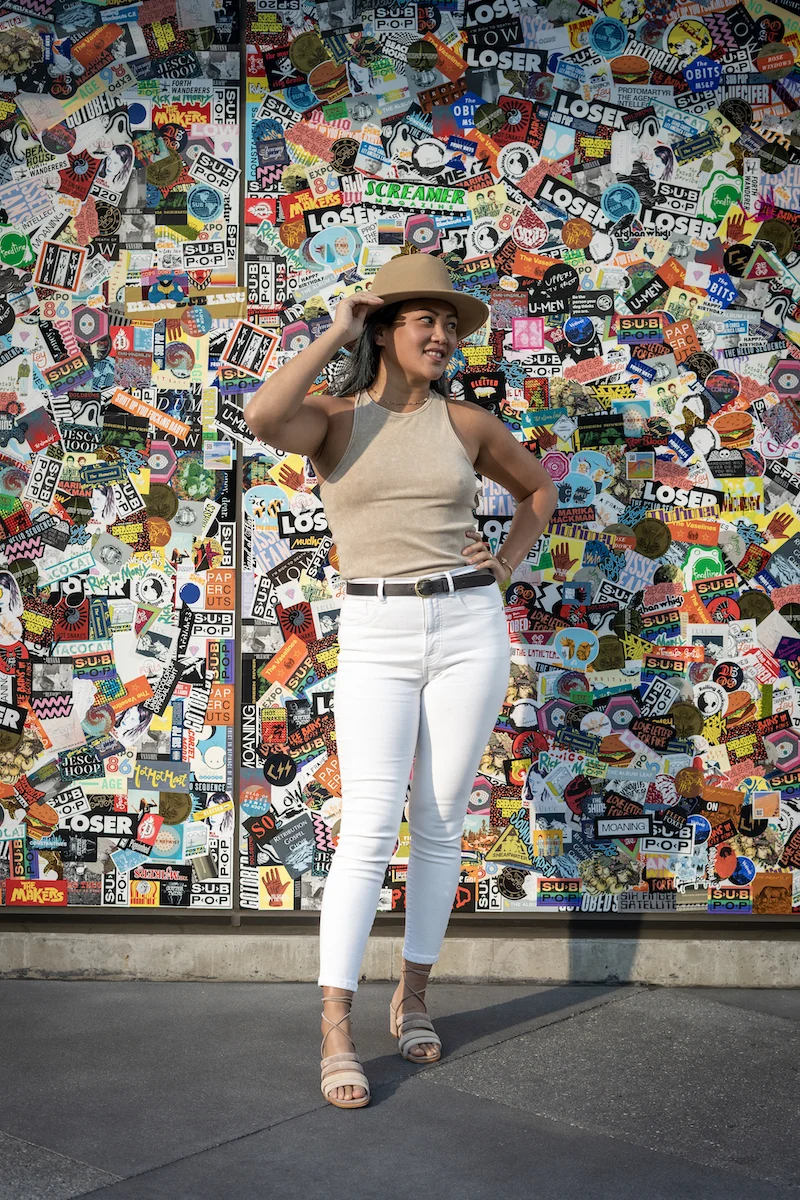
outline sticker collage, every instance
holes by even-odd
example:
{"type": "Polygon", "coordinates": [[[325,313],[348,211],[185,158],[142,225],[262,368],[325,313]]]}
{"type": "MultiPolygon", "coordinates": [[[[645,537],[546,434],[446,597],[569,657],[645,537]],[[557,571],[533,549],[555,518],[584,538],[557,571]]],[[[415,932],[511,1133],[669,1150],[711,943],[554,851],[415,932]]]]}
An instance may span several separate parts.
{"type": "Polygon", "coordinates": [[[235,448],[216,416],[226,397],[222,354],[247,304],[237,287],[240,93],[237,12],[206,0],[153,0],[113,7],[68,0],[4,4],[0,18],[0,597],[0,881],[4,905],[26,909],[64,906],[231,907],[234,899],[234,615],[236,553],[235,448]]]}
{"type": "MultiPolygon", "coordinates": [[[[800,916],[800,2],[656,0],[471,0],[385,5],[368,0],[243,0],[148,0],[116,7],[76,0],[13,0],[0,10],[0,879],[6,906],[82,905],[275,911],[318,910],[338,837],[342,803],[332,702],[343,579],[310,461],[254,440],[242,409],[265,378],[328,328],[341,297],[366,288],[378,267],[399,253],[441,255],[458,287],[490,305],[488,323],[462,342],[448,369],[453,396],[487,408],[544,464],[560,495],[553,521],[503,591],[513,656],[508,691],[471,792],[456,913],[629,913],[800,916]]],[[[485,478],[475,523],[495,551],[508,531],[514,500],[485,478]]],[[[378,909],[402,912],[409,845],[403,820],[378,909]]],[[[324,393],[344,365],[344,351],[313,384],[324,393]]]]}

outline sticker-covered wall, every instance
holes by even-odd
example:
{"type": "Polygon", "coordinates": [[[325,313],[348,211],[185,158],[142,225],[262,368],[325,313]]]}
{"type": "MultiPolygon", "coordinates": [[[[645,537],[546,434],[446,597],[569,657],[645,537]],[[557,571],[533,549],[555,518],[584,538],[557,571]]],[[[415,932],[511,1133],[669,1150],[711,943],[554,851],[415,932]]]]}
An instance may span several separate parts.
{"type": "MultiPolygon", "coordinates": [[[[441,254],[460,287],[490,304],[491,320],[462,344],[452,364],[453,394],[491,410],[543,464],[559,488],[555,518],[504,591],[513,656],[508,692],[480,766],[463,834],[463,869],[453,908],[462,912],[566,911],[800,914],[800,67],[797,4],[551,0],[546,6],[506,0],[387,5],[355,1],[258,0],[247,9],[247,151],[245,197],[247,319],[227,361],[251,377],[243,396],[329,325],[339,297],[366,287],[378,267],[396,254],[441,254]]],[[[242,743],[241,904],[262,910],[317,909],[337,841],[341,804],[332,703],[342,579],[310,461],[256,442],[240,424],[245,459],[242,743]]],[[[497,549],[514,508],[510,495],[486,479],[476,524],[497,549]]],[[[409,845],[405,821],[388,867],[380,908],[402,910],[409,845]]],[[[335,360],[314,386],[324,392],[341,364],[335,360]]]]}
{"type": "Polygon", "coordinates": [[[0,897],[6,906],[42,907],[72,905],[227,907],[232,905],[235,531],[234,447],[216,416],[237,376],[226,369],[222,355],[246,300],[237,288],[239,64],[237,13],[225,0],[148,0],[118,7],[73,0],[14,0],[0,8],[0,817],[0,897]]]}

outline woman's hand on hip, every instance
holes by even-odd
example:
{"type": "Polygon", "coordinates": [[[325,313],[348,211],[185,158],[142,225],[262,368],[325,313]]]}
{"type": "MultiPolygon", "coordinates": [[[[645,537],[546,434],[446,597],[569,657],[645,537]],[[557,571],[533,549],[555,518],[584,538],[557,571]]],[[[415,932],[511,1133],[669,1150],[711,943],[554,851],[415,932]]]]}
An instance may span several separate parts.
{"type": "Polygon", "coordinates": [[[465,531],[469,541],[462,551],[469,564],[477,568],[490,570],[499,584],[509,577],[509,570],[492,554],[488,545],[481,537],[479,532],[470,528],[465,531]]]}

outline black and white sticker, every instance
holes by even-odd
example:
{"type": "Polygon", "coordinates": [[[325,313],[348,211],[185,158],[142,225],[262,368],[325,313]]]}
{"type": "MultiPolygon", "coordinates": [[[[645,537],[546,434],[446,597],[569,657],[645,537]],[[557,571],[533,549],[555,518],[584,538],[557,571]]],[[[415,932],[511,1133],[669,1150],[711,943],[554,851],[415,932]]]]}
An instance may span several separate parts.
{"type": "Polygon", "coordinates": [[[222,240],[186,242],[181,248],[183,266],[189,270],[206,269],[224,266],[228,260],[227,244],[222,240]]]}
{"type": "Polygon", "coordinates": [[[34,280],[35,285],[61,289],[71,293],[77,293],[82,269],[87,253],[86,248],[52,241],[44,241],[36,265],[34,280]]]}
{"type": "Polygon", "coordinates": [[[207,151],[200,150],[188,172],[194,180],[210,184],[224,194],[229,194],[240,174],[240,169],[215,157],[207,151]]]}
{"type": "Polygon", "coordinates": [[[124,519],[142,511],[145,507],[143,500],[131,478],[127,475],[123,480],[112,484],[113,495],[119,517],[124,519]]]}
{"type": "Polygon", "coordinates": [[[272,331],[263,329],[247,321],[239,321],[221,356],[221,361],[259,378],[263,378],[279,340],[277,334],[272,331]]]}
{"type": "Polygon", "coordinates": [[[34,460],[32,471],[24,492],[24,499],[46,508],[52,502],[60,477],[63,465],[62,461],[43,453],[37,455],[34,460]]]}

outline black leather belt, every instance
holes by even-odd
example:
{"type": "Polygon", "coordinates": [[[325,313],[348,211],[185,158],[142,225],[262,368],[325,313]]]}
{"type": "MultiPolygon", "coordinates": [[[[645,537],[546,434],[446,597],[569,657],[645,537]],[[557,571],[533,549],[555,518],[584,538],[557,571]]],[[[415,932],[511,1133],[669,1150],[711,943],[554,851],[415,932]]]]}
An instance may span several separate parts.
{"type": "MultiPolygon", "coordinates": [[[[384,594],[388,596],[408,596],[412,595],[427,596],[449,590],[447,575],[423,577],[414,583],[406,583],[386,581],[384,585],[384,594]]],[[[452,576],[453,587],[457,590],[471,587],[484,586],[496,583],[495,575],[486,571],[452,576]]],[[[378,591],[378,583],[346,582],[346,593],[356,595],[376,595],[378,591]]]]}

